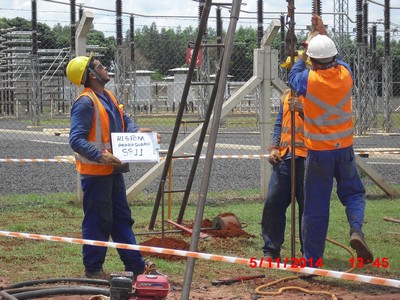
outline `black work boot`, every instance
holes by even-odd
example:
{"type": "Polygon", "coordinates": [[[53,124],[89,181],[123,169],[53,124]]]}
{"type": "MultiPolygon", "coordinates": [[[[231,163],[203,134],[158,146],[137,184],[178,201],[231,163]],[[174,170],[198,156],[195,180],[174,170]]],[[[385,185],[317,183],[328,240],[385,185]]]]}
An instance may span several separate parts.
{"type": "Polygon", "coordinates": [[[279,252],[266,251],[265,253],[264,251],[264,261],[270,260],[272,262],[276,262],[279,258],[279,261],[282,261],[282,259],[279,252]]]}
{"type": "Polygon", "coordinates": [[[373,262],[373,255],[371,251],[368,247],[365,241],[362,233],[358,232],[353,232],[351,233],[350,242],[350,246],[356,251],[357,255],[357,257],[362,259],[364,264],[368,264],[373,262]]]}
{"type": "Polygon", "coordinates": [[[99,279],[110,280],[110,275],[105,272],[102,270],[95,272],[91,272],[85,271],[83,275],[81,276],[84,278],[95,279],[99,279]]]}

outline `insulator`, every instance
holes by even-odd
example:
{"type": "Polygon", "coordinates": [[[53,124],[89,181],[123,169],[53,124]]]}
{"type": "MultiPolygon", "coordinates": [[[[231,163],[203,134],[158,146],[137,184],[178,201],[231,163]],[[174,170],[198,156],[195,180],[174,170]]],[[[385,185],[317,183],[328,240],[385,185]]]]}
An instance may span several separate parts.
{"type": "Polygon", "coordinates": [[[374,51],[376,51],[377,33],[377,26],[375,25],[373,25],[371,29],[371,49],[374,51]]]}
{"type": "Polygon", "coordinates": [[[320,17],[322,13],[322,4],[320,0],[314,0],[312,4],[312,10],[313,12],[318,14],[320,17]]]}
{"type": "Polygon", "coordinates": [[[363,43],[366,45],[368,45],[368,3],[365,1],[363,5],[363,43]]]}
{"type": "Polygon", "coordinates": [[[131,55],[131,60],[132,62],[135,61],[135,41],[134,24],[134,17],[132,14],[130,17],[130,31],[131,55]]]}
{"type": "Polygon", "coordinates": [[[122,45],[122,0],[116,0],[116,41],[117,45],[122,45]]]}
{"type": "Polygon", "coordinates": [[[38,52],[38,42],[37,33],[38,29],[37,22],[37,5],[36,0],[32,0],[31,9],[32,7],[32,54],[36,55],[38,52]]]}
{"type": "Polygon", "coordinates": [[[371,66],[374,71],[376,68],[376,50],[377,32],[377,26],[375,25],[373,25],[371,29],[371,42],[370,44],[372,56],[371,62],[371,66]]]}
{"type": "Polygon", "coordinates": [[[356,3],[356,25],[357,37],[357,41],[358,43],[362,43],[362,1],[364,0],[357,0],[356,3]]]}
{"type": "Polygon", "coordinates": [[[222,24],[221,9],[219,6],[216,11],[216,19],[217,17],[216,26],[216,31],[217,43],[221,43],[222,41],[222,24]]]}
{"type": "Polygon", "coordinates": [[[76,2],[75,0],[71,0],[70,5],[70,22],[71,26],[70,31],[70,39],[71,51],[74,52],[76,48],[75,38],[76,30],[76,2]]]}
{"type": "Polygon", "coordinates": [[[384,56],[389,56],[390,54],[390,0],[385,0],[384,5],[384,31],[385,29],[384,38],[384,56]]]}
{"type": "Polygon", "coordinates": [[[286,60],[285,51],[285,16],[283,15],[281,15],[280,20],[281,23],[280,32],[281,43],[280,48],[280,61],[283,62],[286,60]]]}
{"type": "Polygon", "coordinates": [[[263,0],[258,0],[257,18],[258,22],[257,32],[258,34],[258,47],[260,47],[262,38],[263,36],[263,0]]]}
{"type": "MultiPolygon", "coordinates": [[[[202,18],[203,10],[205,6],[205,0],[199,0],[199,8],[198,6],[199,12],[199,25],[200,23],[202,18]]],[[[203,41],[206,41],[207,39],[208,34],[207,31],[207,26],[206,24],[206,29],[204,31],[203,37],[203,41]]]]}
{"type": "Polygon", "coordinates": [[[200,22],[202,16],[204,5],[205,7],[205,0],[199,0],[198,14],[199,18],[198,16],[199,22],[200,22]]]}
{"type": "MultiPolygon", "coordinates": [[[[222,43],[222,30],[223,32],[222,24],[221,9],[218,5],[216,12],[216,35],[217,43],[220,44],[222,43]]],[[[221,49],[219,46],[217,49],[217,57],[220,58],[221,56],[221,49]]]]}
{"type": "Polygon", "coordinates": [[[79,10],[79,20],[81,20],[83,16],[83,5],[80,5],[79,10]]]}

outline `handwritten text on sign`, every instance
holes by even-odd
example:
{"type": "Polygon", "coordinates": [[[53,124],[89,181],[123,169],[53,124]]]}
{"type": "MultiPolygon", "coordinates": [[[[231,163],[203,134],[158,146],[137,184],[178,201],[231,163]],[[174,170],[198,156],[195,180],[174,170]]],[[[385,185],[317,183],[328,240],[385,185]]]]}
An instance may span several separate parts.
{"type": "Polygon", "coordinates": [[[115,156],[123,162],[159,162],[159,145],[157,142],[157,135],[154,131],[149,133],[111,133],[113,153],[114,157],[115,156]]]}

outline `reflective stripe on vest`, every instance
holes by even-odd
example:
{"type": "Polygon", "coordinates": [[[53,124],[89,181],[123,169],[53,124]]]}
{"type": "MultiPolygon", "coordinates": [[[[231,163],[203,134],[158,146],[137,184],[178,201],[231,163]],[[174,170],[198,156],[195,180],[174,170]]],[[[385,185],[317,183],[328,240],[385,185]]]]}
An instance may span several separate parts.
{"type": "MultiPolygon", "coordinates": [[[[285,156],[288,150],[292,153],[291,148],[291,113],[288,106],[288,102],[291,95],[290,90],[286,90],[281,98],[283,105],[282,125],[281,129],[280,148],[281,157],[285,156]]],[[[307,150],[304,143],[304,135],[303,120],[296,111],[295,114],[295,156],[306,157],[307,155],[307,150]]],[[[301,98],[303,98],[301,95],[300,101],[304,101],[301,98]]]]}
{"type": "Polygon", "coordinates": [[[330,150],[334,149],[345,148],[353,144],[352,94],[352,87],[353,83],[350,72],[343,66],[338,66],[324,70],[310,71],[308,79],[308,87],[306,96],[304,102],[304,133],[306,148],[314,150],[330,150]]]}
{"type": "MultiPolygon", "coordinates": [[[[78,99],[83,96],[89,97],[92,101],[94,105],[94,116],[91,129],[89,134],[88,141],[89,142],[102,151],[106,150],[111,152],[110,129],[108,113],[101,102],[93,91],[89,88],[86,88],[81,94],[78,99]]],[[[92,161],[76,153],[76,167],[79,173],[90,175],[110,175],[114,170],[114,166],[110,166],[102,165],[95,161],[92,161]]],[[[123,112],[119,107],[115,97],[107,90],[105,90],[114,104],[118,109],[121,117],[123,130],[124,128],[123,112]]]]}

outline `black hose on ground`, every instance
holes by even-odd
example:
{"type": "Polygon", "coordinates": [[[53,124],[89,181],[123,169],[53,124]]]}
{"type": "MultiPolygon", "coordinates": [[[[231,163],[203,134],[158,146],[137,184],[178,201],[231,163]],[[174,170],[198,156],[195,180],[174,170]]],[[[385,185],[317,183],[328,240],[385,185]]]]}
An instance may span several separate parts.
{"type": "Polygon", "coordinates": [[[57,286],[47,287],[41,286],[33,287],[35,286],[29,287],[24,287],[18,288],[6,289],[7,293],[11,295],[14,294],[23,292],[27,292],[31,291],[40,290],[46,288],[53,288],[66,287],[65,285],[63,286],[57,286]]]}
{"type": "Polygon", "coordinates": [[[24,292],[11,295],[10,296],[9,300],[22,300],[35,298],[39,298],[47,296],[60,295],[95,295],[99,294],[107,296],[111,295],[110,294],[110,290],[108,289],[93,287],[64,287],[60,288],[46,288],[39,290],[24,292]]]}
{"type": "Polygon", "coordinates": [[[17,288],[36,285],[45,284],[64,282],[68,282],[85,283],[89,284],[106,285],[110,286],[110,282],[108,280],[100,279],[79,278],[50,278],[52,279],[35,280],[31,281],[27,281],[14,284],[11,285],[6,288],[17,288]]]}

